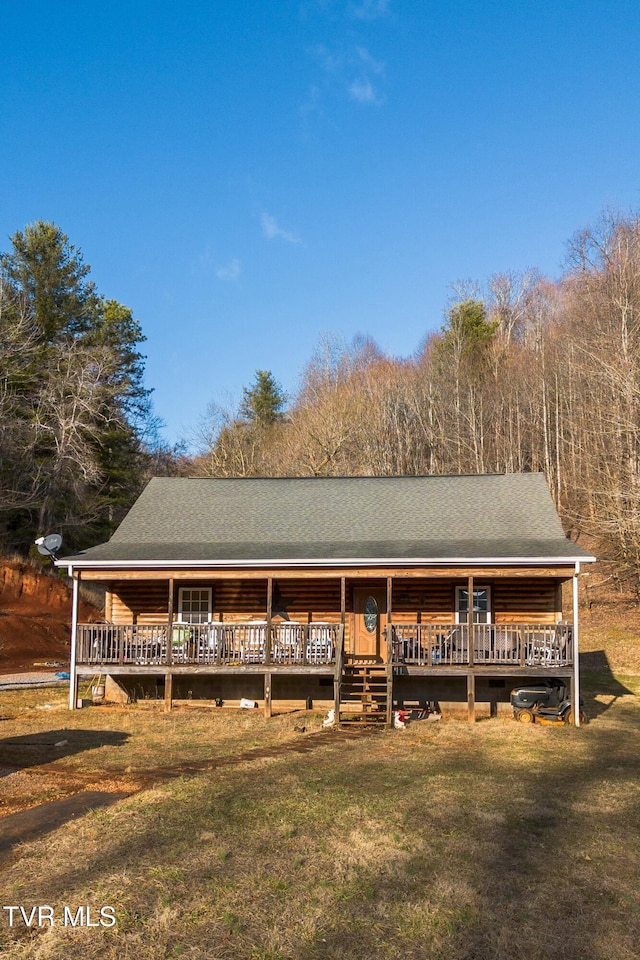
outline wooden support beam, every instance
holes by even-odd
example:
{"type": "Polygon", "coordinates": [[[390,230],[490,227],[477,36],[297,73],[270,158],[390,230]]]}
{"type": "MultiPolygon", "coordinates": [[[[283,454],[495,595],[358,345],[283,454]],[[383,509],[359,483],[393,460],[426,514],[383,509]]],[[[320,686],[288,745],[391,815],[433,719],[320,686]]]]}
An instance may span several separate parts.
{"type": "Polygon", "coordinates": [[[392,726],[393,718],[393,630],[392,626],[393,612],[393,579],[390,575],[387,579],[386,622],[386,648],[385,652],[387,691],[387,712],[386,721],[389,726],[392,726]]]}
{"type": "Polygon", "coordinates": [[[76,666],[77,654],[78,632],[78,617],[79,589],[81,574],[79,571],[73,578],[72,599],[71,628],[70,680],[69,708],[74,711],[77,707],[78,685],[78,679],[76,666]]]}
{"type": "Polygon", "coordinates": [[[339,670],[337,666],[334,678],[334,715],[336,726],[339,722],[341,695],[341,678],[339,670]]]}
{"type": "Polygon", "coordinates": [[[346,576],[340,576],[340,610],[341,638],[339,646],[336,652],[336,657],[334,679],[334,709],[335,723],[339,724],[341,698],[342,692],[342,677],[344,666],[344,652],[346,625],[346,576]]]}
{"type": "Polygon", "coordinates": [[[392,608],[393,594],[393,577],[387,577],[386,594],[386,623],[385,636],[386,640],[385,663],[392,663],[392,628],[393,612],[392,608]]]}
{"type": "Polygon", "coordinates": [[[341,599],[340,597],[341,608],[340,621],[342,625],[342,638],[343,660],[346,649],[346,626],[347,612],[346,608],[347,604],[347,596],[346,577],[342,576],[340,579],[340,587],[341,599]]]}
{"type": "Polygon", "coordinates": [[[165,689],[164,708],[166,712],[172,710],[173,704],[172,684],[173,678],[172,672],[168,671],[165,675],[165,689]]]}
{"type": "Polygon", "coordinates": [[[166,661],[169,666],[172,662],[173,640],[174,599],[174,578],[170,577],[168,581],[168,610],[167,633],[167,642],[166,661]]]}
{"type": "Polygon", "coordinates": [[[264,715],[266,719],[271,718],[272,714],[272,676],[270,672],[265,672],[264,677],[264,715]]]}
{"type": "Polygon", "coordinates": [[[474,631],[473,608],[474,586],[474,579],[472,575],[468,576],[468,614],[467,618],[468,630],[468,642],[469,654],[468,661],[470,666],[473,666],[474,658],[474,631]]]}
{"type": "Polygon", "coordinates": [[[580,727],[580,684],[579,661],[579,611],[578,578],[580,570],[580,564],[576,562],[575,573],[573,580],[572,599],[572,622],[573,658],[573,671],[571,677],[571,698],[575,727],[580,727]]]}
{"type": "MultiPolygon", "coordinates": [[[[267,598],[266,623],[264,647],[264,662],[268,665],[271,661],[271,628],[272,616],[273,594],[273,577],[267,578],[267,598]]],[[[265,702],[265,711],[266,709],[266,700],[265,702]]]]}
{"type": "Polygon", "coordinates": [[[469,722],[475,722],[475,676],[471,671],[467,675],[467,692],[468,718],[469,722]]]}
{"type": "Polygon", "coordinates": [[[282,579],[304,580],[309,579],[332,579],[345,576],[352,580],[393,577],[397,580],[440,578],[458,580],[472,574],[477,580],[509,578],[517,579],[544,578],[556,578],[570,581],[574,572],[574,563],[556,566],[480,566],[476,567],[451,565],[432,567],[393,567],[389,566],[333,567],[311,567],[228,568],[208,567],[188,569],[177,567],[162,569],[141,568],[137,570],[127,569],[83,569],[83,579],[88,581],[165,580],[171,576],[182,582],[217,580],[264,580],[268,575],[282,579]]]}
{"type": "Polygon", "coordinates": [[[118,650],[117,648],[118,663],[120,666],[124,666],[124,639],[126,631],[125,629],[119,629],[118,632],[118,650]]]}

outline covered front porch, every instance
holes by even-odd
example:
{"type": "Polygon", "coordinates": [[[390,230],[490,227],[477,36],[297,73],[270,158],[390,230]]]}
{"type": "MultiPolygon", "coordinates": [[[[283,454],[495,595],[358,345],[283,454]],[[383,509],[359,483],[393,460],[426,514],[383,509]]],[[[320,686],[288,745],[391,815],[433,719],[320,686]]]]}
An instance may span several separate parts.
{"type": "MultiPolygon", "coordinates": [[[[475,716],[475,677],[574,675],[577,603],[572,624],[563,619],[562,583],[575,574],[572,568],[531,567],[527,569],[481,568],[472,571],[444,567],[418,570],[217,571],[213,577],[201,571],[149,572],[107,581],[104,623],[75,623],[72,671],[75,678],[93,671],[124,677],[163,677],[165,706],[172,707],[174,679],[189,676],[207,678],[253,677],[252,690],[259,684],[266,714],[271,715],[274,677],[287,678],[302,697],[305,682],[317,697],[317,677],[323,677],[325,699],[333,704],[337,717],[355,689],[361,710],[368,710],[366,687],[376,687],[375,711],[387,719],[402,702],[402,678],[411,677],[414,688],[422,684],[425,700],[436,677],[466,678],[466,699],[470,720],[475,716]]],[[[103,578],[93,569],[82,576],[98,582],[103,578]]]]}

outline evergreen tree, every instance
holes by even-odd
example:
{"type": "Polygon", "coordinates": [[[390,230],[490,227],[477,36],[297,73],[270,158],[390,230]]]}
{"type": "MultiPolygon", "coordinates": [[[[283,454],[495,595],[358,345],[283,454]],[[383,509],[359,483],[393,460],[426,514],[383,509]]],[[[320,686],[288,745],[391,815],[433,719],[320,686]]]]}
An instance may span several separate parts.
{"type": "Polygon", "coordinates": [[[286,395],[270,371],[256,370],[253,386],[243,388],[243,399],[240,409],[240,415],[246,421],[260,427],[268,427],[284,419],[284,409],[287,399],[286,395]]]}
{"type": "Polygon", "coordinates": [[[4,388],[0,400],[0,502],[0,532],[7,546],[25,551],[36,535],[59,530],[70,547],[81,546],[110,531],[110,521],[116,522],[139,490],[143,468],[143,431],[149,419],[149,391],[143,386],[144,358],[138,348],[144,337],[129,308],[99,296],[80,253],[56,225],[39,221],[12,236],[12,250],[0,256],[0,362],[0,375],[4,388]]]}
{"type": "Polygon", "coordinates": [[[487,355],[488,349],[492,342],[497,329],[497,322],[488,320],[483,302],[475,299],[468,299],[456,304],[450,309],[447,316],[447,323],[443,331],[442,342],[442,350],[457,356],[461,362],[467,361],[475,365],[480,364],[487,355]]]}
{"type": "Polygon", "coordinates": [[[42,344],[54,344],[86,333],[93,325],[99,312],[100,302],[93,283],[87,279],[90,269],[83,261],[81,253],[71,245],[68,238],[55,224],[39,221],[14,234],[11,239],[13,251],[0,256],[0,263],[6,282],[18,292],[26,310],[37,326],[42,344]]]}

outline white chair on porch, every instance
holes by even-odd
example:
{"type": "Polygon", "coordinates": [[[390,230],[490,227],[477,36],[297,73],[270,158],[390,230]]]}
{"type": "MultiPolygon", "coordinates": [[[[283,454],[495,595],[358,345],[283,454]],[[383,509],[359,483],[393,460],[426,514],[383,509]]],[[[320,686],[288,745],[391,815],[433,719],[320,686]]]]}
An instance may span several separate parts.
{"type": "Polygon", "coordinates": [[[297,663],[301,661],[302,657],[302,626],[299,621],[287,620],[279,623],[275,625],[274,634],[274,650],[273,659],[279,663],[297,663]]]}
{"type": "Polygon", "coordinates": [[[247,625],[244,648],[244,661],[251,663],[261,663],[264,661],[267,620],[253,620],[247,625]]]}
{"type": "Polygon", "coordinates": [[[219,621],[211,621],[203,626],[200,638],[199,651],[199,662],[208,663],[215,663],[218,658],[218,652],[220,648],[221,657],[223,653],[222,649],[224,625],[219,621]]]}
{"type": "Polygon", "coordinates": [[[332,659],[333,649],[331,623],[324,621],[315,621],[308,624],[308,636],[305,653],[307,662],[312,663],[329,663],[332,659]]]}

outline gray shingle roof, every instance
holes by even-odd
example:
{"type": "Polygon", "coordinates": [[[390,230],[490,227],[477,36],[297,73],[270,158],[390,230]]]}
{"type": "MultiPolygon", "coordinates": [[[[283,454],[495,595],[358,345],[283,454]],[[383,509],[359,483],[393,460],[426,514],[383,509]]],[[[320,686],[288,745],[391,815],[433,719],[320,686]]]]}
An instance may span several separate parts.
{"type": "Polygon", "coordinates": [[[399,560],[433,562],[439,560],[560,560],[593,559],[588,553],[566,539],[542,474],[456,476],[239,479],[156,478],[150,481],[109,542],[65,560],[79,564],[161,562],[217,564],[284,562],[399,560]]]}

